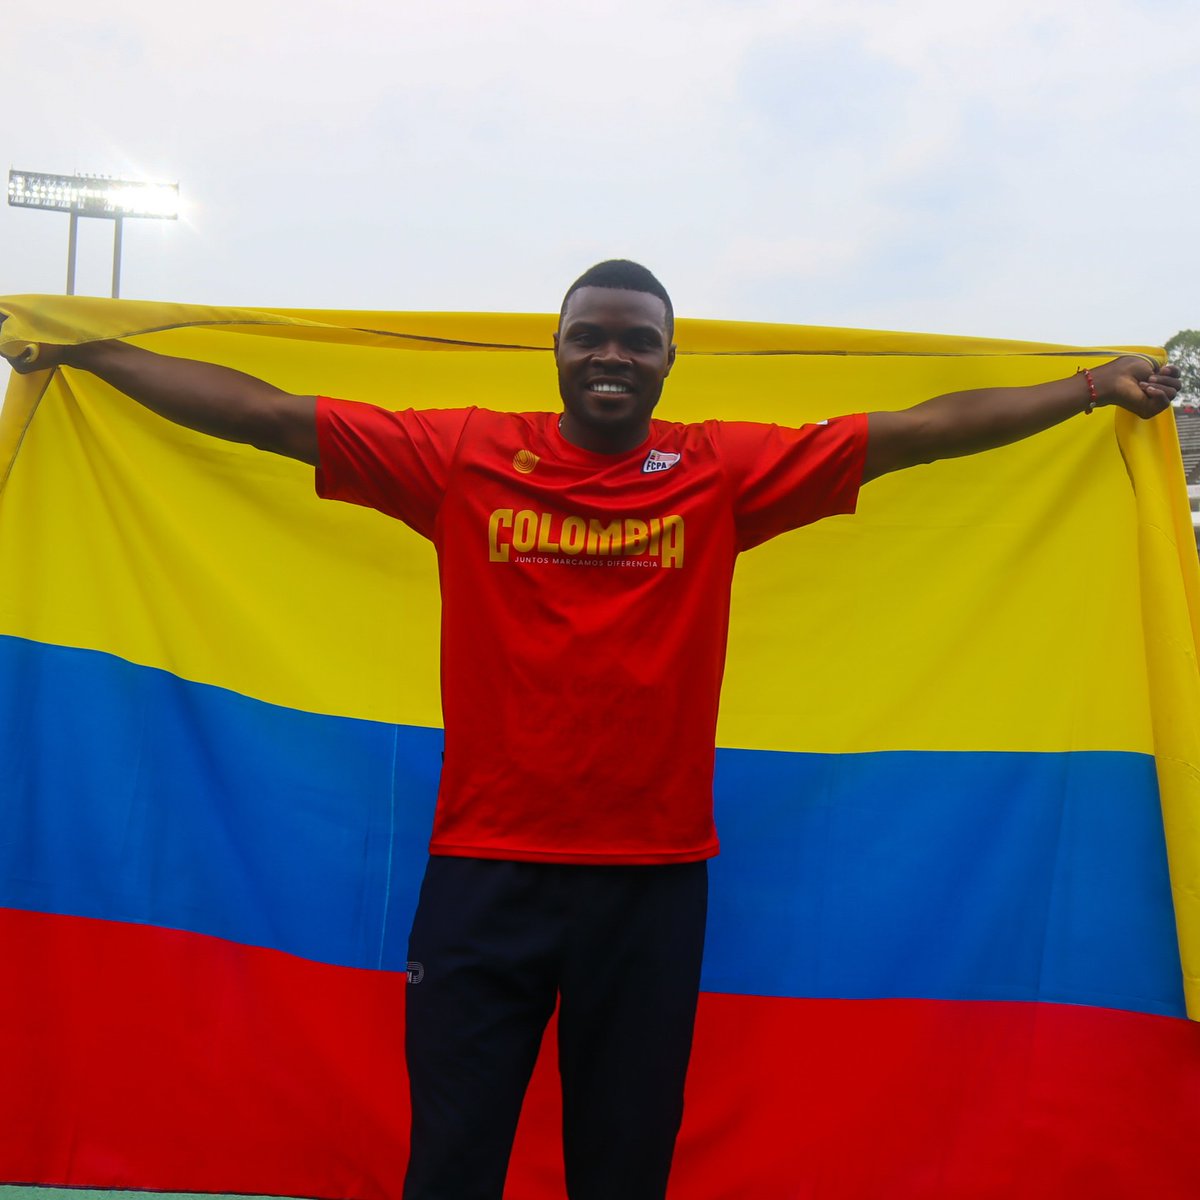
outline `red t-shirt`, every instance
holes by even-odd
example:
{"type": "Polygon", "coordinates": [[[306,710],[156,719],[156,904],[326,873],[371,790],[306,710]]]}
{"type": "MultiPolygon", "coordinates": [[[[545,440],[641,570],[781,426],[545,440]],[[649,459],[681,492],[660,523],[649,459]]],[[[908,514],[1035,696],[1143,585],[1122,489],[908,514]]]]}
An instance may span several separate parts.
{"type": "Polygon", "coordinates": [[[398,412],[321,397],[317,410],[320,463],[316,480],[319,495],[372,507],[403,521],[437,546],[442,594],[442,684],[445,756],[431,846],[432,854],[500,859],[605,864],[669,863],[704,859],[719,850],[711,809],[715,731],[727,636],[731,580],[736,554],[782,532],[855,507],[866,452],[866,417],[858,414],[796,429],[742,422],[711,421],[689,425],[654,420],[646,443],[619,456],[593,453],[566,442],[552,413],[507,414],[478,409],[398,412]]]}

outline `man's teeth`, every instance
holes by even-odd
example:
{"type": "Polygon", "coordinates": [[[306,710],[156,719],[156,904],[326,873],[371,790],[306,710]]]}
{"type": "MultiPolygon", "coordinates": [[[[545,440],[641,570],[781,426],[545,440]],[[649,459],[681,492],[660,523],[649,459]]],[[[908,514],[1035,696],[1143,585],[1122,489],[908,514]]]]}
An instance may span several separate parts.
{"type": "Polygon", "coordinates": [[[591,385],[593,391],[604,393],[621,394],[627,393],[631,390],[627,385],[612,383],[595,383],[591,385]]]}

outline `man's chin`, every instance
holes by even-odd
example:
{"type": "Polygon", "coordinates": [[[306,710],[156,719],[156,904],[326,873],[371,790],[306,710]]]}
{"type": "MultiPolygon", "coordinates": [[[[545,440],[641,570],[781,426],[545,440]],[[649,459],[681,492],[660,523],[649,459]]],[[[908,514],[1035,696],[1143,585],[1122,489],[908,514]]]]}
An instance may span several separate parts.
{"type": "Polygon", "coordinates": [[[631,396],[599,397],[589,395],[584,398],[580,406],[581,417],[604,427],[621,426],[635,427],[648,420],[650,415],[646,410],[644,403],[640,398],[631,396]]]}

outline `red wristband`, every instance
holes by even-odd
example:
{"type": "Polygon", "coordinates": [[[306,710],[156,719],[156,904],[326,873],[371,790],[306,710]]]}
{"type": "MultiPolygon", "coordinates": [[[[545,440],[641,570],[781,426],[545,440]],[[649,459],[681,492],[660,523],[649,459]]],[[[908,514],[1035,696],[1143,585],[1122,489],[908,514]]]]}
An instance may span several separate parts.
{"type": "Polygon", "coordinates": [[[1099,402],[1098,395],[1090,369],[1082,368],[1077,373],[1083,373],[1088,388],[1090,399],[1083,411],[1086,415],[1090,415],[1094,410],[1099,402]]]}

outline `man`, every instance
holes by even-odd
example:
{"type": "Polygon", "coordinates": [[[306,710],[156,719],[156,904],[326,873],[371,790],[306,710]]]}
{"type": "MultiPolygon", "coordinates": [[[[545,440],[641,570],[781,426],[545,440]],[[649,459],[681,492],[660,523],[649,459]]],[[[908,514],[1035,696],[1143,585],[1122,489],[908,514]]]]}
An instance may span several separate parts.
{"type": "Polygon", "coordinates": [[[59,363],[89,370],[172,421],[312,464],[320,495],[377,507],[435,541],[443,594],[443,698],[446,750],[429,863],[409,946],[424,975],[409,988],[407,1050],[414,1109],[406,1197],[499,1198],[520,1106],[546,1021],[558,1003],[567,1180],[571,1199],[663,1197],[677,1130],[699,983],[709,858],[717,852],[711,798],[714,740],[732,573],[737,554],[789,529],[854,508],[860,485],[891,470],[1011,443],[1102,404],[1118,404],[1146,418],[1166,408],[1179,386],[1178,372],[1129,357],[1048,385],[944,395],[902,412],[847,416],[793,430],[736,421],[681,425],[652,418],[674,359],[672,302],[653,274],[619,260],[591,268],[567,291],[554,340],[562,413],[499,414],[482,409],[396,413],[343,401],[295,396],[226,368],[157,356],[116,342],[39,350],[38,368],[59,363]]]}

